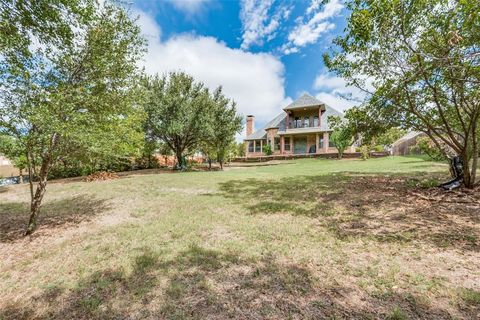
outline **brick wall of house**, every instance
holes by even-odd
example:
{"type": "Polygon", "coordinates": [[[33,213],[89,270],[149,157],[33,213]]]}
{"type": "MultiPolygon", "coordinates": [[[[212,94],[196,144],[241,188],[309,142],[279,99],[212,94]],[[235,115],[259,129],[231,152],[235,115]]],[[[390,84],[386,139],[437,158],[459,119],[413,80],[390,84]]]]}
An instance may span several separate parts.
{"type": "MultiPolygon", "coordinates": [[[[271,142],[273,154],[280,154],[281,152],[280,148],[275,148],[275,136],[277,135],[278,131],[278,129],[277,128],[267,129],[267,142],[271,142]]],[[[277,138],[279,138],[278,136],[277,138]]]]}

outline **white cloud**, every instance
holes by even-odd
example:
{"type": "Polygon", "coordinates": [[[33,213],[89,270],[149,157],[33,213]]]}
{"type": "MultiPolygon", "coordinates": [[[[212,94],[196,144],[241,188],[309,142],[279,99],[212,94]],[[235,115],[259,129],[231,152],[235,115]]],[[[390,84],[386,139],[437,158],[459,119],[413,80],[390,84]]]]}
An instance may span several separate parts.
{"type": "Polygon", "coordinates": [[[134,11],[134,14],[138,16],[137,24],[139,25],[142,31],[142,35],[148,40],[149,46],[155,44],[159,42],[161,37],[161,30],[155,20],[150,16],[141,11],[134,11]]]}
{"type": "Polygon", "coordinates": [[[323,102],[339,111],[343,111],[352,107],[360,104],[360,102],[343,98],[341,95],[329,92],[319,92],[314,96],[318,99],[323,102]]]}
{"type": "MultiPolygon", "coordinates": [[[[314,82],[313,87],[316,91],[316,97],[327,104],[341,111],[342,111],[362,103],[366,96],[365,92],[353,86],[349,86],[344,79],[325,72],[318,74],[314,82]]],[[[367,79],[365,82],[367,89],[373,91],[372,79],[367,79]]]]}
{"type": "Polygon", "coordinates": [[[282,20],[288,19],[292,9],[286,6],[281,6],[273,10],[272,7],[274,0],[242,0],[241,5],[240,17],[243,31],[241,48],[246,49],[255,44],[262,44],[265,38],[269,41],[274,38],[282,20]]]}
{"type": "Polygon", "coordinates": [[[306,11],[307,16],[309,14],[310,14],[315,11],[319,9],[322,3],[322,0],[312,0],[309,6],[306,11]]]}
{"type": "Polygon", "coordinates": [[[288,104],[291,100],[285,96],[284,83],[284,66],[278,58],[270,54],[264,53],[251,53],[238,49],[229,48],[223,43],[212,37],[198,36],[187,34],[177,35],[165,41],[160,40],[161,32],[160,28],[151,17],[141,12],[139,22],[144,33],[155,36],[149,36],[149,51],[143,63],[146,71],[151,74],[183,70],[212,89],[222,84],[225,95],[236,100],[238,111],[244,115],[251,114],[255,115],[259,124],[269,120],[280,112],[281,108],[288,104]]]}
{"type": "Polygon", "coordinates": [[[190,16],[200,13],[204,8],[207,3],[211,1],[209,0],[168,0],[177,10],[181,11],[190,16]]]}
{"type": "Polygon", "coordinates": [[[313,0],[306,11],[306,16],[297,18],[297,24],[287,37],[289,42],[282,46],[281,50],[286,54],[297,52],[299,47],[302,47],[316,42],[322,34],[334,28],[336,26],[332,22],[326,21],[338,15],[345,6],[338,0],[331,0],[322,7],[321,5],[321,1],[317,0],[313,0]],[[318,11],[321,7],[322,10],[318,11]]]}
{"type": "Polygon", "coordinates": [[[316,76],[314,83],[313,88],[318,90],[319,89],[334,89],[343,88],[347,87],[346,81],[342,78],[341,77],[333,76],[327,73],[322,73],[316,76]]]}
{"type": "Polygon", "coordinates": [[[334,23],[323,22],[316,24],[310,24],[300,25],[295,28],[288,36],[288,40],[292,42],[295,46],[300,47],[304,46],[308,44],[316,42],[322,32],[323,33],[335,27],[334,23]]]}

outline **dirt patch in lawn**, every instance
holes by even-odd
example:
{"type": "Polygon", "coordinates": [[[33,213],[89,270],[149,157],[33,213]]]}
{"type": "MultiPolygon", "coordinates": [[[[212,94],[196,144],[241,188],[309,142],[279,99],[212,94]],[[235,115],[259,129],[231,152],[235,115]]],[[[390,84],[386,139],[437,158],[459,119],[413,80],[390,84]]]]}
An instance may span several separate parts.
{"type": "Polygon", "coordinates": [[[221,194],[243,204],[251,214],[275,214],[282,213],[308,216],[317,220],[340,239],[357,238],[361,237],[382,242],[409,242],[416,241],[443,248],[448,247],[469,251],[480,251],[480,191],[457,191],[448,193],[432,188],[422,188],[421,185],[432,184],[431,177],[418,177],[414,180],[397,175],[370,175],[350,173],[338,173],[329,175],[288,177],[278,180],[260,180],[254,179],[234,180],[221,184],[221,194]]]}

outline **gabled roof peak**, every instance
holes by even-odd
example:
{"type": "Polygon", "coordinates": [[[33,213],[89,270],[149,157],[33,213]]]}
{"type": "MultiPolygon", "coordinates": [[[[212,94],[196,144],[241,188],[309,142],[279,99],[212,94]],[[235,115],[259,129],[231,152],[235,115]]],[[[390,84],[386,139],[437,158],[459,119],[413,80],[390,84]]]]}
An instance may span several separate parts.
{"type": "Polygon", "coordinates": [[[285,110],[302,108],[307,107],[325,105],[323,102],[310,95],[306,93],[304,93],[297,99],[286,107],[283,109],[285,110]]]}

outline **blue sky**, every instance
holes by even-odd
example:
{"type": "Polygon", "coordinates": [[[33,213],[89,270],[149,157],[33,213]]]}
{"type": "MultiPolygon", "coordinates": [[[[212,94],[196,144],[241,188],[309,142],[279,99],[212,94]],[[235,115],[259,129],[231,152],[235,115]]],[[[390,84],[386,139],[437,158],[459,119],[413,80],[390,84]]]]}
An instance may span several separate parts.
{"type": "Polygon", "coordinates": [[[148,73],[161,73],[178,70],[185,71],[212,88],[222,84],[225,94],[236,101],[240,114],[255,114],[259,126],[278,114],[282,108],[305,92],[309,93],[335,108],[343,110],[358,103],[342,98],[349,94],[355,96],[359,94],[357,90],[347,87],[343,80],[329,73],[323,65],[322,54],[328,51],[334,38],[343,32],[348,14],[341,0],[330,0],[326,5],[320,0],[288,1],[262,0],[225,1],[217,0],[179,0],[145,1],[136,0],[133,4],[134,13],[140,16],[139,23],[149,42],[149,51],[143,63],[148,73]]]}

